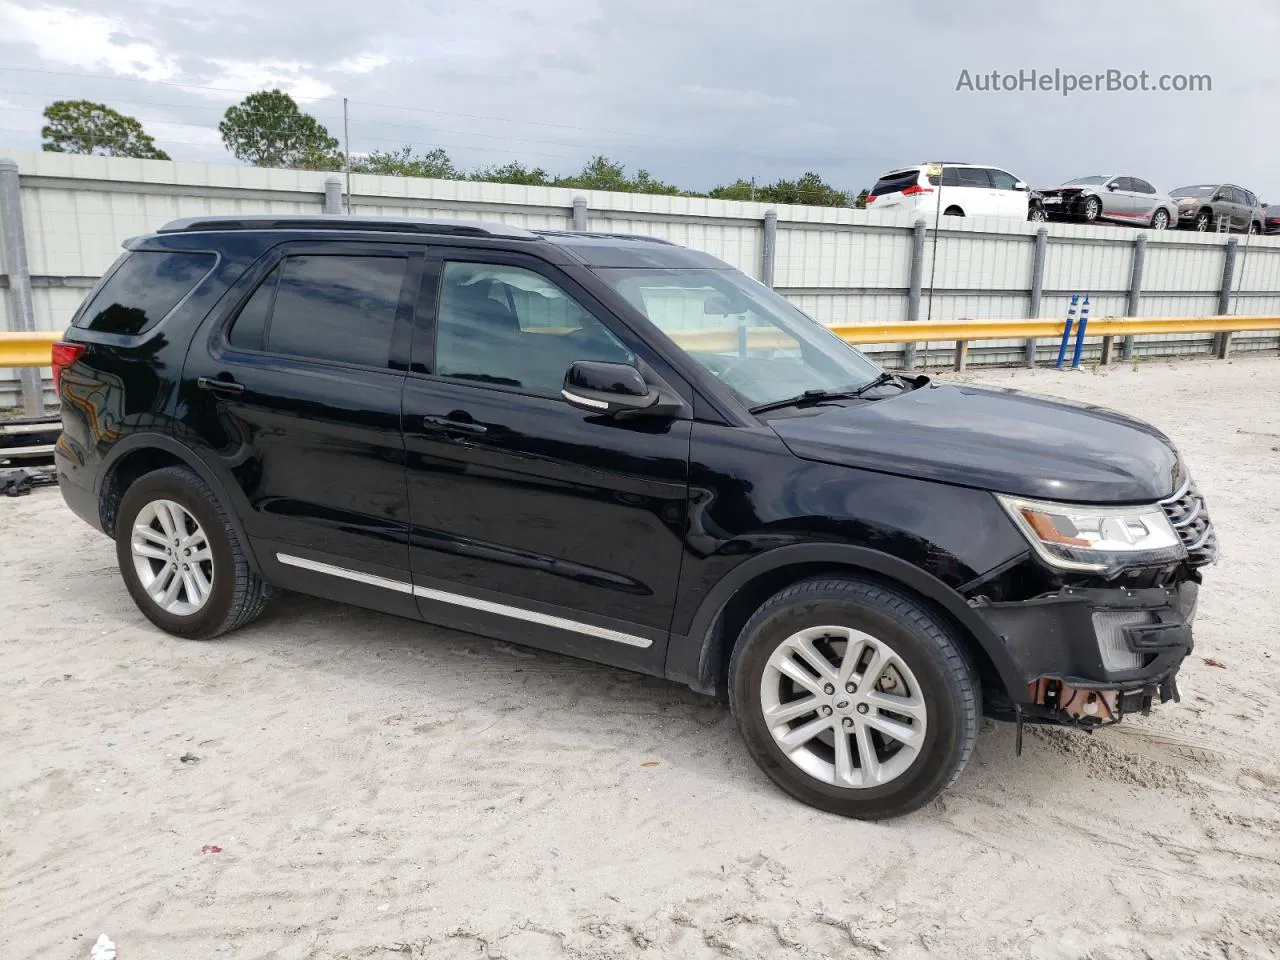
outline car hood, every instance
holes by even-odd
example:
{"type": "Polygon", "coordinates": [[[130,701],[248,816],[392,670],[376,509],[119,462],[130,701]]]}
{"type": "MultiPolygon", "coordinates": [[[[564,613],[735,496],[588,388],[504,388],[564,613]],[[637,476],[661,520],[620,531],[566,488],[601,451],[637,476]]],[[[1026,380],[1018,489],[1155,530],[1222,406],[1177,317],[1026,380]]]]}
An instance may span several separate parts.
{"type": "Polygon", "coordinates": [[[804,409],[801,415],[772,418],[769,423],[790,450],[801,458],[1047,500],[1102,503],[1153,502],[1173,493],[1179,458],[1170,440],[1150,425],[1104,408],[1049,399],[1015,391],[933,383],[886,399],[845,406],[826,405],[804,409]]]}

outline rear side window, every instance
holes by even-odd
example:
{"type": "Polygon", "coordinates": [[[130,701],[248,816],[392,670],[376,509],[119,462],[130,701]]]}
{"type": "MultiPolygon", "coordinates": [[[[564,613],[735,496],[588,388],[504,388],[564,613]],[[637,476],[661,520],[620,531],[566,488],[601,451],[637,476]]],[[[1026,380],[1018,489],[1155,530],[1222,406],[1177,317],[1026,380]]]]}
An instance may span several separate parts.
{"type": "Polygon", "coordinates": [[[914,168],[908,170],[898,171],[886,174],[879,179],[870,192],[870,196],[877,197],[891,193],[900,192],[918,183],[920,171],[914,168]]]}
{"type": "Polygon", "coordinates": [[[986,168],[967,167],[954,168],[958,186],[989,189],[993,186],[986,168]]]}
{"type": "Polygon", "coordinates": [[[165,317],[214,267],[217,258],[211,253],[176,253],[152,251],[134,251],[113,273],[76,320],[76,326],[107,333],[134,335],[140,333],[165,317]]]}
{"type": "Polygon", "coordinates": [[[404,257],[304,255],[289,257],[272,271],[256,289],[235,320],[228,338],[236,348],[384,368],[388,360],[394,325],[408,260],[404,257]]]}
{"type": "Polygon", "coordinates": [[[1146,194],[1156,194],[1155,188],[1148,182],[1139,178],[1131,178],[1133,186],[1132,189],[1138,192],[1146,194]]]}

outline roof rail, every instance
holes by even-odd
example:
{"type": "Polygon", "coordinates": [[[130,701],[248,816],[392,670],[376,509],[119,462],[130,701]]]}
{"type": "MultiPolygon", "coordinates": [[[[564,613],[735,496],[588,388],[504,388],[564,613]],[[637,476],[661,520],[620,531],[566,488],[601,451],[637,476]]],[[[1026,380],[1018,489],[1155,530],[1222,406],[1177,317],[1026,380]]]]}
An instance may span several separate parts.
{"type": "Polygon", "coordinates": [[[407,233],[434,235],[536,240],[537,236],[528,230],[497,222],[432,220],[408,218],[367,218],[338,215],[297,215],[291,216],[254,215],[250,216],[213,216],[176,219],[159,228],[159,233],[242,230],[303,230],[307,229],[407,233]]]}
{"type": "Polygon", "coordinates": [[[657,236],[611,232],[544,229],[539,229],[533,232],[542,237],[576,237],[644,241],[666,245],[679,246],[672,241],[657,236]]]}

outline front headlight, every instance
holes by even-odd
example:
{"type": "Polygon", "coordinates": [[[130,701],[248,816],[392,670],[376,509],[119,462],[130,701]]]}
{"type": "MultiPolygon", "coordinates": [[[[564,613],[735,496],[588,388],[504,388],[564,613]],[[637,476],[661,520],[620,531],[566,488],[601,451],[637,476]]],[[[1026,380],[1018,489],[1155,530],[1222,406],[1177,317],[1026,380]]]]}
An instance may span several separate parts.
{"type": "Polygon", "coordinates": [[[997,495],[999,501],[1042,559],[1060,569],[1093,572],[1112,572],[1123,567],[1153,565],[1181,560],[1186,550],[1162,509],[1157,505],[1145,505],[1116,507],[1051,503],[997,495]]]}

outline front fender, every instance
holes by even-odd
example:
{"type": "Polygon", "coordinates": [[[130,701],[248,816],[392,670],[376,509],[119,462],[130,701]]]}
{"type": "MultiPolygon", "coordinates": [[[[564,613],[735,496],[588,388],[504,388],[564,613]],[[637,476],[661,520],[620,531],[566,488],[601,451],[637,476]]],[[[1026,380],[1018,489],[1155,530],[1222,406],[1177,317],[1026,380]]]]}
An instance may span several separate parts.
{"type": "Polygon", "coordinates": [[[667,678],[688,684],[701,693],[713,694],[716,690],[718,665],[722,660],[723,644],[735,642],[736,638],[726,638],[719,626],[721,615],[730,600],[753,581],[772,572],[815,564],[860,570],[896,582],[941,607],[969,633],[991,661],[1009,697],[1016,700],[1026,699],[1026,685],[1005,643],[952,587],[911,563],[873,549],[846,544],[818,543],[782,546],[762,552],[734,567],[709,590],[697,608],[688,635],[671,635],[665,670],[667,678]]]}

